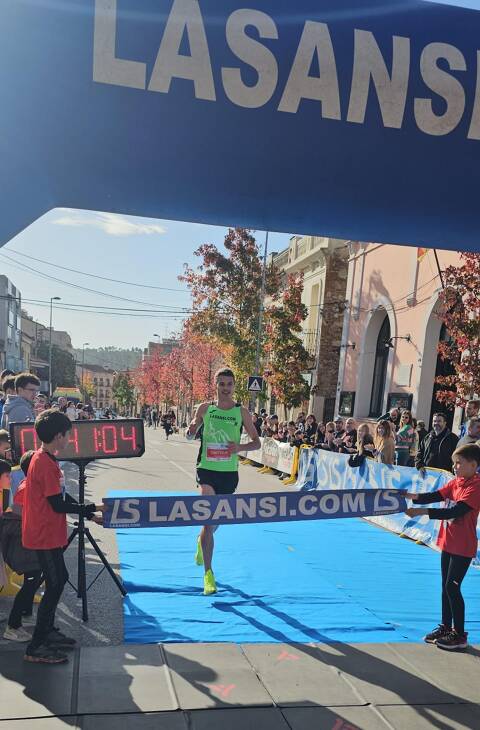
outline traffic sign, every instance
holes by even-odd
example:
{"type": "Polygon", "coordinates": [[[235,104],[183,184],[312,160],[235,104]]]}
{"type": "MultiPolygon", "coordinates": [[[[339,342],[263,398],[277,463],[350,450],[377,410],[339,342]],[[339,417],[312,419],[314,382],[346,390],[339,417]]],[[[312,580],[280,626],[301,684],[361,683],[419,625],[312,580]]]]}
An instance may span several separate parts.
{"type": "Polygon", "coordinates": [[[253,376],[249,376],[248,381],[248,391],[254,393],[258,393],[263,391],[264,380],[262,376],[254,375],[253,376]]]}

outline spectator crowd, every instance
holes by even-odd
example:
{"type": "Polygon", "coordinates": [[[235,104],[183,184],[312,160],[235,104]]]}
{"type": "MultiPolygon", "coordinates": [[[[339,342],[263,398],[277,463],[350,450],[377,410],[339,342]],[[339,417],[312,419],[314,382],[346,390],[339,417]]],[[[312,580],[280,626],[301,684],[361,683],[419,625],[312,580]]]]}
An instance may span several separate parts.
{"type": "Polygon", "coordinates": [[[392,408],[378,419],[376,423],[357,423],[353,417],[345,418],[339,415],[332,421],[318,422],[313,414],[299,413],[295,420],[281,421],[276,414],[268,415],[264,409],[257,413],[253,413],[253,420],[259,435],[298,447],[304,445],[314,448],[350,455],[351,466],[359,466],[367,457],[385,464],[416,467],[419,471],[428,467],[452,471],[452,455],[457,447],[470,444],[480,445],[480,400],[472,399],[466,404],[464,421],[458,436],[447,427],[448,419],[446,413],[438,412],[433,415],[431,429],[427,430],[424,421],[415,419],[409,409],[392,408]]]}

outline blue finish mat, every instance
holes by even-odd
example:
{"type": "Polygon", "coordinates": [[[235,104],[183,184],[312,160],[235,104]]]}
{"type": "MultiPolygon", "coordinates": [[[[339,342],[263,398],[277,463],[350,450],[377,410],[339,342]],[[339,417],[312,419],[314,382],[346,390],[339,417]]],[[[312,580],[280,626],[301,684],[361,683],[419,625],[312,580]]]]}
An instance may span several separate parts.
{"type": "MultiPolygon", "coordinates": [[[[132,643],[181,642],[393,642],[418,641],[440,621],[440,555],[432,550],[402,539],[359,519],[337,519],[314,522],[295,522],[264,526],[257,524],[222,527],[217,532],[214,565],[218,594],[208,597],[203,596],[203,570],[193,563],[198,528],[162,528],[117,530],[122,578],[129,593],[124,602],[124,641],[132,643]]],[[[463,585],[470,642],[480,644],[480,570],[470,568],[463,585]]],[[[114,491],[108,497],[123,496],[126,492],[114,491]]]]}

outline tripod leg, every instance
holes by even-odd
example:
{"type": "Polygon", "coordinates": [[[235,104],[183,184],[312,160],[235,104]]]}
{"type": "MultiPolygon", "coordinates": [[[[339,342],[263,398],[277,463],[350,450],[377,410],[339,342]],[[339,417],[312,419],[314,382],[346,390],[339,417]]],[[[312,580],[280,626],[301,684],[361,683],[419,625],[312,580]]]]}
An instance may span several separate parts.
{"type": "Polygon", "coordinates": [[[67,544],[65,549],[68,548],[78,534],[78,527],[75,527],[70,534],[68,538],[67,544]]]}
{"type": "Polygon", "coordinates": [[[78,587],[77,596],[82,599],[82,619],[84,622],[88,621],[88,610],[87,599],[86,578],[85,551],[85,540],[84,535],[85,529],[83,523],[83,517],[80,520],[78,535],[79,540],[78,551],[78,587]]]}
{"type": "Polygon", "coordinates": [[[97,543],[91,534],[89,528],[85,528],[84,532],[87,538],[97,554],[101,561],[104,567],[107,571],[123,596],[127,596],[127,592],[110,565],[99,547],[97,543]]]}
{"type": "MultiPolygon", "coordinates": [[[[78,527],[75,527],[69,536],[67,544],[65,547],[64,551],[66,551],[73,541],[78,534],[78,527]]],[[[69,578],[68,583],[73,589],[73,590],[77,591],[77,596],[78,594],[78,590],[71,581],[69,578]]]]}

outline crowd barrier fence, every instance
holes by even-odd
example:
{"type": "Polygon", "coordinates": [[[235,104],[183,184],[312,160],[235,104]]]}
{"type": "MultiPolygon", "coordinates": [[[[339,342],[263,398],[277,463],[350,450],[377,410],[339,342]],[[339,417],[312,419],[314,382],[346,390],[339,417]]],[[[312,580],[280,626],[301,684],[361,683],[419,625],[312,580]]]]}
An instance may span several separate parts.
{"type": "MultiPolygon", "coordinates": [[[[271,438],[264,438],[260,438],[261,445],[259,449],[247,452],[239,452],[239,456],[250,460],[254,462],[292,476],[297,476],[299,460],[299,449],[271,438]]],[[[246,442],[251,439],[245,434],[241,441],[246,442]]]]}
{"type": "MultiPolygon", "coordinates": [[[[454,477],[450,472],[433,469],[427,469],[424,476],[416,468],[382,464],[367,458],[361,468],[353,468],[348,465],[348,454],[334,453],[320,449],[307,448],[300,451],[299,466],[295,487],[301,491],[333,489],[399,489],[415,492],[437,491],[454,477]]],[[[402,513],[378,517],[364,518],[388,530],[426,545],[437,550],[436,541],[440,526],[440,520],[431,520],[426,516],[411,518],[402,513]]],[[[472,564],[480,568],[480,549],[472,564]]],[[[477,534],[480,540],[480,519],[477,525],[477,534]]]]}

